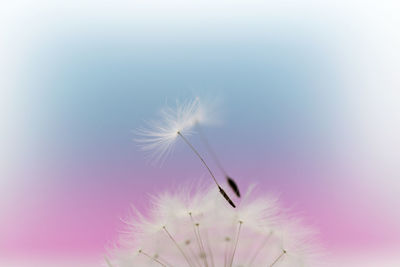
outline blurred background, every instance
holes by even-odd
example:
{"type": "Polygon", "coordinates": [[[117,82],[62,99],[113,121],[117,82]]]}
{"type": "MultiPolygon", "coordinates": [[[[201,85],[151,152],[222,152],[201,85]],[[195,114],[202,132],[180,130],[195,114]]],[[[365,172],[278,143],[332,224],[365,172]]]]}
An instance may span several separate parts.
{"type": "Polygon", "coordinates": [[[258,183],[259,191],[279,194],[283,205],[304,218],[305,222],[319,231],[321,243],[335,266],[400,266],[400,163],[400,31],[399,2],[395,1],[165,1],[45,1],[16,1],[2,1],[0,10],[0,266],[99,266],[106,251],[115,240],[131,204],[145,211],[150,195],[184,184],[208,179],[202,166],[184,145],[180,144],[162,166],[150,164],[134,142],[133,130],[143,125],[144,121],[155,118],[161,107],[196,95],[221,98],[222,125],[204,130],[227,170],[243,188],[252,183],[258,183]]]}

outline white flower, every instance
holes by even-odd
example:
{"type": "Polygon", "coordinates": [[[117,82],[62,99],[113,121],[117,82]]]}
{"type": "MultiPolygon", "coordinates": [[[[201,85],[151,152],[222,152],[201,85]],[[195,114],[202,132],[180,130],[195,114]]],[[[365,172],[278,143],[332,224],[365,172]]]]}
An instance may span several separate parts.
{"type": "Polygon", "coordinates": [[[246,194],[236,209],[230,208],[219,195],[218,191],[213,187],[206,190],[200,190],[193,193],[184,190],[174,193],[166,193],[154,198],[151,208],[146,217],[137,211],[134,217],[126,223],[126,231],[122,234],[118,245],[111,253],[111,259],[108,264],[114,267],[144,267],[149,266],[188,267],[260,267],[264,266],[268,267],[321,266],[315,262],[315,250],[311,244],[313,236],[312,232],[301,227],[297,221],[285,216],[274,198],[253,198],[251,193],[246,194]]]}
{"type": "Polygon", "coordinates": [[[158,161],[162,159],[170,153],[172,148],[180,133],[185,135],[189,135],[193,133],[192,128],[194,125],[194,118],[199,108],[199,102],[197,98],[193,100],[180,103],[177,101],[175,107],[167,107],[161,111],[161,119],[157,121],[152,121],[148,123],[148,128],[142,128],[137,130],[136,133],[138,137],[135,139],[140,145],[143,150],[149,152],[151,157],[158,161]]]}

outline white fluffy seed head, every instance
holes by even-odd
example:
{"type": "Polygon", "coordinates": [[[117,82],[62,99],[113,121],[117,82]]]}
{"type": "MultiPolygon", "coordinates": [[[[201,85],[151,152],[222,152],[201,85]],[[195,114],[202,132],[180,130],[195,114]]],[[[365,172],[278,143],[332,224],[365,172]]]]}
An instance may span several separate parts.
{"type": "Polygon", "coordinates": [[[215,125],[221,123],[220,112],[217,111],[219,104],[218,98],[201,98],[197,96],[192,99],[181,102],[177,101],[175,106],[170,106],[161,110],[159,120],[147,122],[147,127],[138,129],[135,131],[136,135],[135,141],[138,143],[141,149],[148,153],[149,157],[157,162],[162,160],[171,152],[178,137],[178,132],[179,132],[186,136],[190,135],[194,133],[194,126],[199,125],[215,125]]]}
{"type": "Polygon", "coordinates": [[[284,215],[275,198],[252,198],[250,193],[244,196],[237,209],[232,209],[220,196],[217,189],[213,187],[206,190],[200,190],[191,194],[184,190],[174,193],[166,193],[154,198],[151,208],[146,216],[136,212],[132,219],[126,222],[126,229],[122,235],[117,248],[110,252],[112,256],[110,262],[114,267],[179,266],[216,266],[254,267],[263,266],[283,267],[306,266],[322,266],[316,263],[315,247],[312,243],[314,234],[300,225],[299,221],[284,215]]]}
{"type": "Polygon", "coordinates": [[[198,103],[196,111],[193,116],[194,124],[197,124],[206,126],[213,125],[217,125],[221,123],[221,113],[220,109],[221,105],[220,103],[220,99],[216,97],[210,98],[212,97],[204,97],[196,96],[195,99],[198,103]]]}
{"type": "Polygon", "coordinates": [[[195,117],[199,109],[199,99],[196,98],[192,100],[183,102],[177,101],[175,107],[167,107],[160,112],[160,119],[156,121],[152,121],[148,122],[147,128],[141,128],[136,130],[137,137],[135,139],[143,150],[149,153],[150,157],[157,161],[161,160],[170,153],[177,138],[179,132],[185,135],[189,135],[193,133],[193,127],[195,124],[195,117]]]}

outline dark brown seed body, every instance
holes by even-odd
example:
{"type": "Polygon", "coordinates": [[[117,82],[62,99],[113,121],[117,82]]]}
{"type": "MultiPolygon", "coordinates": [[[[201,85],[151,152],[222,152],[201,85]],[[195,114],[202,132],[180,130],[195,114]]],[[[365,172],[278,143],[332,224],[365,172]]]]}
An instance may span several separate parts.
{"type": "Polygon", "coordinates": [[[223,189],[219,186],[218,185],[219,191],[222,195],[229,203],[233,208],[236,208],[235,204],[233,202],[223,189]]]}
{"type": "Polygon", "coordinates": [[[231,177],[227,176],[226,177],[228,184],[230,187],[234,192],[237,196],[238,197],[240,198],[241,195],[240,194],[239,188],[236,183],[231,177]]]}

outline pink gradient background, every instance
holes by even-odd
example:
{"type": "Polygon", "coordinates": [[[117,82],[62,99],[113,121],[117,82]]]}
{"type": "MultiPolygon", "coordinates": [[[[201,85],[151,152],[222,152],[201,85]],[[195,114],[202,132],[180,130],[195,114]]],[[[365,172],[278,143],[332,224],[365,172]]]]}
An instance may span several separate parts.
{"type": "MultiPolygon", "coordinates": [[[[397,3],[386,6],[350,2],[321,3],[310,1],[285,5],[253,3],[249,5],[238,2],[226,9],[227,2],[202,4],[196,7],[176,1],[169,5],[129,4],[122,1],[110,6],[89,1],[77,7],[66,3],[61,9],[46,1],[4,5],[2,34],[5,38],[1,48],[2,97],[0,171],[0,266],[39,266],[34,262],[58,262],[55,266],[72,266],[98,266],[109,245],[116,239],[122,222],[118,219],[127,215],[131,204],[145,211],[149,196],[181,184],[207,179],[204,169],[186,147],[180,144],[162,166],[149,165],[133,141],[132,130],[142,125],[144,119],[151,119],[165,103],[196,94],[221,96],[225,124],[205,131],[226,167],[242,188],[257,182],[260,192],[279,194],[283,205],[304,218],[305,222],[319,230],[321,242],[333,259],[348,258],[366,259],[392,256],[400,247],[400,181],[400,116],[398,71],[400,66],[398,19],[393,14],[397,3]]],[[[367,266],[349,261],[339,266],[367,266]]],[[[381,266],[397,266],[393,263],[379,262],[381,266]]],[[[194,135],[193,142],[199,145],[194,135]]]]}

